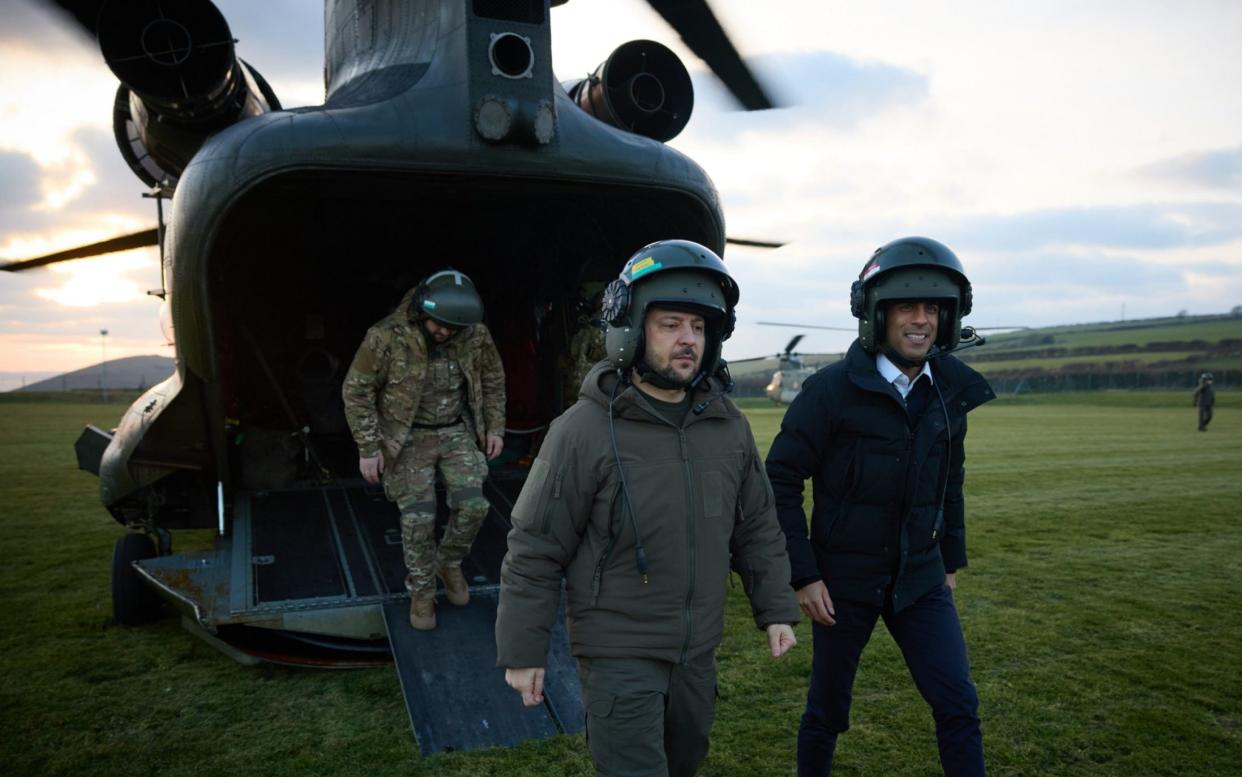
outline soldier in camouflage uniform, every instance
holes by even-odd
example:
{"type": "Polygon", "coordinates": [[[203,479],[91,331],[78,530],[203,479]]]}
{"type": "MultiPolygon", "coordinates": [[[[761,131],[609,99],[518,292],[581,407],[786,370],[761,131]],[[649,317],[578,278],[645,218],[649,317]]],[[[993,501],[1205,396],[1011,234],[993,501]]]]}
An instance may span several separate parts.
{"type": "Polygon", "coordinates": [[[566,364],[563,373],[565,382],[563,386],[563,397],[565,408],[572,405],[578,400],[581,383],[594,365],[606,357],[604,330],[594,320],[584,320],[571,338],[566,356],[566,364]]]}
{"type": "Polygon", "coordinates": [[[481,488],[487,473],[487,460],[497,457],[503,448],[505,396],[503,367],[490,334],[482,323],[483,305],[468,277],[450,270],[435,273],[405,295],[397,310],[367,330],[342,387],[346,415],[360,454],[360,472],[370,484],[383,483],[385,494],[399,507],[408,586],[411,596],[411,626],[424,630],[435,628],[435,576],[442,577],[449,602],[465,606],[470,592],[460,567],[489,508],[481,488]],[[443,479],[451,515],[437,550],[434,539],[436,508],[434,486],[437,469],[443,479]]]}

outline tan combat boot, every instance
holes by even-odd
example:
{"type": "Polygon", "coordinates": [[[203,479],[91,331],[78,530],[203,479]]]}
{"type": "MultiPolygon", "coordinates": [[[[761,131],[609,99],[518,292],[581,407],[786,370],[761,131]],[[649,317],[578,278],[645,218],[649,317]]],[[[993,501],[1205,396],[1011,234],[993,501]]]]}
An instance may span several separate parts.
{"type": "Polygon", "coordinates": [[[452,605],[463,606],[469,603],[469,586],[460,567],[440,567],[437,571],[437,575],[443,580],[447,599],[452,605]]]}
{"type": "Polygon", "coordinates": [[[434,603],[434,592],[421,593],[411,591],[410,600],[410,623],[413,628],[419,630],[433,630],[436,625],[436,619],[434,603]]]}

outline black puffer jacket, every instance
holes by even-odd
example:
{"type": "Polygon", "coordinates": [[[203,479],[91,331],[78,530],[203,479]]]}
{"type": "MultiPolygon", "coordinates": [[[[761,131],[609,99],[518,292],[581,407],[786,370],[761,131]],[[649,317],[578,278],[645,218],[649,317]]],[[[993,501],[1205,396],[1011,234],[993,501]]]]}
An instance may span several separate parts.
{"type": "Polygon", "coordinates": [[[945,573],[967,565],[962,491],[966,413],[995,396],[983,377],[950,355],[933,360],[934,386],[945,404],[933,392],[921,417],[912,428],[901,395],[877,371],[874,360],[855,340],[844,360],[822,369],[804,383],[802,391],[789,408],[765,463],[776,496],[778,517],[786,537],[795,589],[823,578],[832,597],[883,605],[886,591],[890,591],[894,610],[900,610],[945,581],[945,573]],[[803,503],[803,484],[808,477],[813,483],[813,506],[809,539],[803,503]],[[952,439],[945,439],[946,414],[952,439]]]}

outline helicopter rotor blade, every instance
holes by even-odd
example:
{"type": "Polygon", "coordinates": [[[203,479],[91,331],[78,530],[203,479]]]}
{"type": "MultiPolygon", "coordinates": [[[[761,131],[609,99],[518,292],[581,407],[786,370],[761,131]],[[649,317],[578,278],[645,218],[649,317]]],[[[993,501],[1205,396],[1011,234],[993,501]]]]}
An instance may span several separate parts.
{"type": "Polygon", "coordinates": [[[803,334],[796,335],[789,341],[784,350],[784,356],[787,357],[791,356],[793,351],[797,347],[798,343],[806,336],[803,334]]]}
{"type": "Polygon", "coordinates": [[[98,242],[35,258],[10,262],[0,266],[0,270],[11,272],[18,272],[61,262],[139,248],[158,245],[159,239],[159,229],[153,228],[147,230],[98,242]]]}
{"type": "Polygon", "coordinates": [[[679,34],[687,47],[713,71],[746,110],[761,110],[776,107],[774,103],[742,58],[705,0],[648,0],[649,5],[679,34]]]}
{"type": "Polygon", "coordinates": [[[62,14],[72,18],[79,26],[81,32],[93,39],[97,37],[100,12],[106,0],[46,0],[43,5],[56,9],[62,14]]]}
{"type": "Polygon", "coordinates": [[[728,244],[751,247],[776,249],[784,246],[787,243],[752,239],[740,238],[726,237],[726,243],[728,244]]]}
{"type": "Polygon", "coordinates": [[[799,328],[807,328],[836,331],[857,332],[857,327],[838,327],[818,325],[812,325],[761,321],[756,323],[762,325],[786,327],[799,328]]]}

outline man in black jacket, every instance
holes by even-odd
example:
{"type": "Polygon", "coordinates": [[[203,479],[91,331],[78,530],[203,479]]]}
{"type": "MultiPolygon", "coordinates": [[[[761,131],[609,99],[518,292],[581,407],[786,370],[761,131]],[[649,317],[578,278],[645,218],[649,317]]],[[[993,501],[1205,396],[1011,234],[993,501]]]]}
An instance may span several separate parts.
{"type": "Polygon", "coordinates": [[[970,676],[964,639],[952,597],[956,572],[966,564],[962,486],[967,412],[995,396],[983,377],[947,353],[962,340],[961,318],[971,311],[971,289],[957,257],[943,244],[924,238],[903,238],[876,250],[851,289],[851,310],[859,320],[859,335],[844,359],[809,378],[787,412],[766,461],[791,562],[791,582],[804,612],[813,620],[814,653],[810,689],[798,736],[798,774],[828,775],[838,734],[847,730],[851,691],[860,656],[878,619],[882,618],[903,654],[918,689],[933,710],[942,766],[947,775],[983,775],[984,767],[976,690],[970,676]],[[802,491],[808,477],[814,486],[809,538],[802,491]]]}

